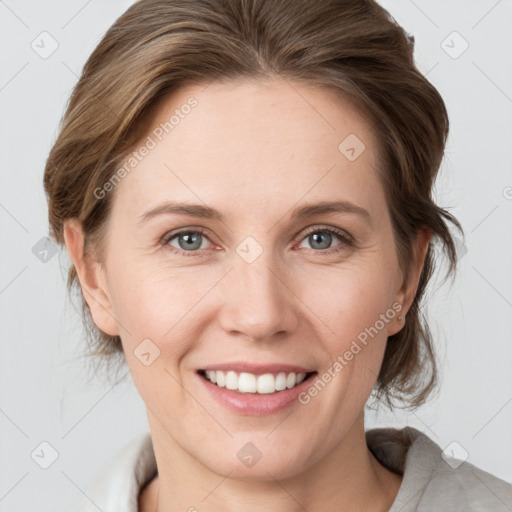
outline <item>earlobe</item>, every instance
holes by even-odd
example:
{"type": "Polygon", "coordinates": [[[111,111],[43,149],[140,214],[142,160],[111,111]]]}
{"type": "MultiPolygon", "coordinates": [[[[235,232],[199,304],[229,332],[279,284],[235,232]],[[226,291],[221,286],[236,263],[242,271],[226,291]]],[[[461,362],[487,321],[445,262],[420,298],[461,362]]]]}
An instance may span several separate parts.
{"type": "Polygon", "coordinates": [[[82,291],[92,316],[94,322],[99,329],[107,334],[112,336],[119,335],[119,328],[112,312],[112,306],[103,268],[100,262],[84,255],[84,234],[81,224],[78,219],[73,219],[69,219],[64,223],[63,232],[66,248],[75,268],[82,291]]]}
{"type": "Polygon", "coordinates": [[[408,291],[408,295],[406,298],[407,308],[409,308],[413,301],[416,294],[419,282],[424,266],[426,256],[432,234],[432,230],[424,228],[419,230],[417,236],[414,248],[414,257],[411,266],[411,271],[410,288],[408,291]]]}
{"type": "Polygon", "coordinates": [[[413,259],[411,263],[410,272],[408,281],[403,283],[399,292],[395,298],[395,302],[399,303],[402,307],[396,318],[396,330],[391,329],[395,331],[388,334],[390,335],[394,334],[402,329],[406,322],[406,315],[415,297],[419,283],[430,241],[432,234],[431,230],[425,228],[418,231],[416,241],[413,250],[413,259]]]}

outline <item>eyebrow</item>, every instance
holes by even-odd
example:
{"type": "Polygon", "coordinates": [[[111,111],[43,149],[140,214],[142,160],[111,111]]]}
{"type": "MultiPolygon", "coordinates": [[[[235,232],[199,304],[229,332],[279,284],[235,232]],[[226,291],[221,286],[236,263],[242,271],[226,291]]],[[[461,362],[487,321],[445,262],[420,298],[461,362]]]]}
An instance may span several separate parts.
{"type": "MultiPolygon", "coordinates": [[[[221,222],[225,221],[224,216],[218,211],[205,205],[169,201],[165,201],[143,213],[139,218],[138,223],[143,223],[154,217],[164,214],[173,214],[191,216],[201,218],[217,220],[221,222]]],[[[317,215],[333,213],[341,213],[354,214],[360,216],[372,226],[372,218],[370,214],[367,210],[360,206],[348,201],[326,201],[313,204],[307,204],[294,209],[291,215],[291,220],[300,220],[317,215]]]]}

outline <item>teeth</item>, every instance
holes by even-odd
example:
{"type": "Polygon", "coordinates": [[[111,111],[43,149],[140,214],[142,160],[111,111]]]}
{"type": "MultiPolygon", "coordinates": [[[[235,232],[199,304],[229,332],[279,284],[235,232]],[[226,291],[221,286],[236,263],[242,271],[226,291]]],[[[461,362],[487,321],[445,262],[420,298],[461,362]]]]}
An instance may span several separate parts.
{"type": "Polygon", "coordinates": [[[287,383],[286,373],[282,372],[280,372],[277,376],[275,380],[275,389],[279,391],[286,389],[286,381],[287,383]]]}
{"type": "Polygon", "coordinates": [[[206,378],[218,386],[244,393],[270,394],[287,389],[289,389],[301,383],[306,378],[306,373],[297,373],[293,372],[289,373],[281,372],[276,375],[269,373],[257,376],[249,373],[243,372],[239,374],[233,371],[226,372],[213,370],[205,372],[206,378]]]}
{"type": "Polygon", "coordinates": [[[234,389],[244,392],[253,392],[251,393],[257,392],[258,386],[257,379],[255,375],[247,373],[241,373],[238,379],[238,386],[234,389]]]}
{"type": "Polygon", "coordinates": [[[264,374],[257,377],[257,392],[260,394],[268,394],[272,393],[276,391],[275,386],[275,377],[271,374],[264,374]]]}
{"type": "Polygon", "coordinates": [[[228,371],[226,375],[225,386],[228,389],[232,390],[236,390],[238,387],[238,380],[239,380],[238,376],[235,372],[231,371],[228,371]]]}
{"type": "Polygon", "coordinates": [[[217,371],[216,374],[216,384],[220,387],[224,387],[225,385],[226,378],[224,373],[222,372],[217,371]]]}

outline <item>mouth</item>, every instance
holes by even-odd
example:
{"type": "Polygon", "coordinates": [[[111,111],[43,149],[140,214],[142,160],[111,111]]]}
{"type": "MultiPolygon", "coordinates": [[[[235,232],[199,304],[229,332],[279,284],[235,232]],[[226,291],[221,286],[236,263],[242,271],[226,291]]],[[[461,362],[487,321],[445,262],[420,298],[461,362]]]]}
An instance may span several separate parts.
{"type": "Polygon", "coordinates": [[[296,387],[308,380],[318,373],[317,371],[303,372],[287,372],[283,371],[271,373],[270,372],[259,374],[229,370],[203,369],[196,371],[202,378],[220,388],[224,388],[242,394],[265,395],[273,395],[296,387]]]}

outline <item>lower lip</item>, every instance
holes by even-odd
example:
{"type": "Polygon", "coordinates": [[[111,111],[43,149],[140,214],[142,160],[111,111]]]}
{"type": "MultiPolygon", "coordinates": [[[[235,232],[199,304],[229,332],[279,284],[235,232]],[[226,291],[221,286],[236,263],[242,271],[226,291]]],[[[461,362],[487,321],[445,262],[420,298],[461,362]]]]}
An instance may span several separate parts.
{"type": "Polygon", "coordinates": [[[228,408],[238,413],[257,416],[274,414],[285,409],[297,400],[298,395],[309,387],[311,383],[311,379],[315,373],[295,387],[269,394],[242,393],[217,386],[202,376],[198,374],[198,377],[211,395],[222,404],[228,408]]]}

